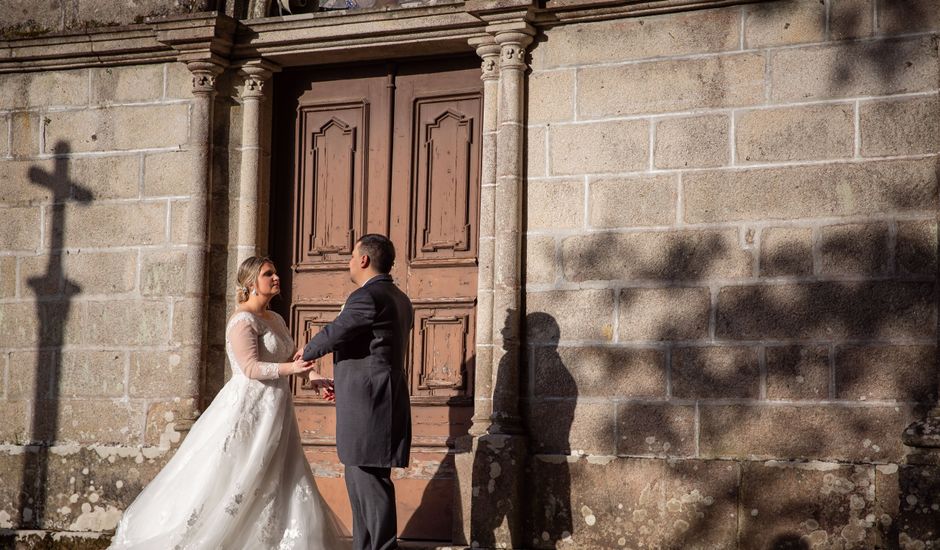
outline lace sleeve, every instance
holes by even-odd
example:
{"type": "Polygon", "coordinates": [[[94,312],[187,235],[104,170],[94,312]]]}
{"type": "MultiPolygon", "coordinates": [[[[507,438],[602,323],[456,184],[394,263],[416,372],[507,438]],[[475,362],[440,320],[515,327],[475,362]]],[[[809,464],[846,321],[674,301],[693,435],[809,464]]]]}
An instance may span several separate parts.
{"type": "Polygon", "coordinates": [[[233,354],[239,367],[248,378],[261,380],[268,379],[274,379],[279,377],[279,364],[259,361],[258,356],[258,334],[252,323],[246,319],[240,319],[235,321],[230,325],[227,335],[231,345],[233,354]]]}

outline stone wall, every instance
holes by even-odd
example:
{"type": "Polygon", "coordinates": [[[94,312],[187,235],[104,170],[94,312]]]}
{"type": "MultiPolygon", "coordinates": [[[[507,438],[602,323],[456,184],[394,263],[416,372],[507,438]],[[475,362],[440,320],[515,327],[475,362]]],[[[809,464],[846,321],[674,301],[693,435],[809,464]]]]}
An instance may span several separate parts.
{"type": "Polygon", "coordinates": [[[193,297],[186,271],[185,219],[194,182],[189,141],[192,101],[190,72],[181,64],[148,65],[0,75],[0,303],[0,529],[96,532],[113,528],[123,510],[157,471],[178,439],[185,419],[192,418],[201,381],[198,327],[192,327],[193,311],[202,301],[193,297]]]}
{"type": "Polygon", "coordinates": [[[60,0],[38,3],[33,0],[4,0],[4,8],[0,14],[0,39],[7,38],[39,36],[50,33],[83,31],[144,22],[145,18],[209,11],[222,3],[217,0],[60,0]]]}
{"type": "Polygon", "coordinates": [[[560,26],[541,32],[532,48],[528,94],[526,288],[528,355],[524,400],[530,438],[529,507],[525,540],[536,548],[722,548],[885,547],[908,541],[898,513],[904,509],[929,512],[930,503],[898,499],[899,473],[905,453],[900,434],[937,399],[936,341],[938,74],[936,32],[940,27],[940,10],[934,1],[805,0],[560,26]]]}

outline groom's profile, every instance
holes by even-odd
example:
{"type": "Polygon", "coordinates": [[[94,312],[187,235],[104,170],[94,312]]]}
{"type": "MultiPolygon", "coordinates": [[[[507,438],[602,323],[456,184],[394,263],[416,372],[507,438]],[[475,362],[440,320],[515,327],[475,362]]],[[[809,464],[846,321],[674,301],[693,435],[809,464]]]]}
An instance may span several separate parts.
{"type": "Polygon", "coordinates": [[[334,356],[334,383],[336,410],[336,445],[339,458],[345,467],[345,479],[352,509],[353,527],[353,545],[356,550],[388,550],[397,548],[397,525],[394,487],[390,477],[391,467],[408,467],[411,440],[411,426],[409,392],[404,364],[413,317],[411,301],[394,283],[389,273],[395,260],[394,246],[386,236],[367,233],[356,242],[349,264],[350,278],[360,287],[351,293],[339,315],[312,338],[303,351],[303,360],[313,360],[332,352],[334,356]]]}

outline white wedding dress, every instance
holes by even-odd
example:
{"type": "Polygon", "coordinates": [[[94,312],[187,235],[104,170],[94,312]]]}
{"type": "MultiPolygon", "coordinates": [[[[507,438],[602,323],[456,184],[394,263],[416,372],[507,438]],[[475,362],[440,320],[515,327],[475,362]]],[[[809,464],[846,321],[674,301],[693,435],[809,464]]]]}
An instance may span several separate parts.
{"type": "Polygon", "coordinates": [[[296,347],[282,318],[272,311],[268,320],[243,311],[235,314],[226,327],[226,351],[234,373],[193,427],[173,457],[123,514],[110,548],[144,550],[220,550],[261,549],[334,550],[344,546],[338,535],[338,523],[320,496],[301,447],[288,380],[277,376],[277,363],[289,361],[296,347]]]}

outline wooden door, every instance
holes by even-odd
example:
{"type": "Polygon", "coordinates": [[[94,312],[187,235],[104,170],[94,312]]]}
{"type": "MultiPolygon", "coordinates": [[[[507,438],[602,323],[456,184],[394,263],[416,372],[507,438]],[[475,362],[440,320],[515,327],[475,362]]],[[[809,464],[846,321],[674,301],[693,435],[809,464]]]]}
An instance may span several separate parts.
{"type": "MultiPolygon", "coordinates": [[[[451,540],[454,497],[453,447],[455,438],[467,432],[472,410],[480,170],[481,86],[478,64],[473,58],[285,71],[275,82],[275,148],[272,193],[272,251],[284,280],[281,307],[298,342],[305,342],[334,318],[353,287],[346,266],[356,238],[371,231],[390,235],[398,253],[392,276],[414,303],[415,317],[407,365],[412,403],[413,437],[411,467],[393,472],[398,502],[399,533],[406,539],[446,541],[451,540]]],[[[349,529],[349,504],[335,450],[335,408],[300,381],[293,385],[297,414],[306,453],[324,496],[349,529]]],[[[318,371],[330,377],[333,367],[330,355],[318,361],[318,371]]]]}

